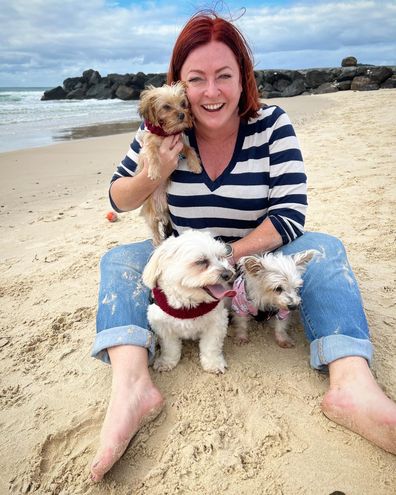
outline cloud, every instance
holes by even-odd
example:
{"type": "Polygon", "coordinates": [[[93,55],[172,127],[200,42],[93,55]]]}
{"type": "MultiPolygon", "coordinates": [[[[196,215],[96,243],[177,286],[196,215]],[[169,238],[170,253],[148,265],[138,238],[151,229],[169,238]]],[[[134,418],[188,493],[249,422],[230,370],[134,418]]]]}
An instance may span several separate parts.
{"type": "MultiPolygon", "coordinates": [[[[192,3],[169,2],[106,2],[102,0],[83,1],[79,0],[3,0],[0,15],[0,85],[59,85],[64,78],[79,75],[87,68],[97,69],[104,75],[111,72],[151,72],[166,71],[173,44],[180,29],[195,9],[192,3]]],[[[252,46],[258,68],[297,68],[339,65],[342,57],[355,54],[361,62],[381,64],[395,64],[395,46],[394,41],[396,6],[393,1],[344,1],[312,2],[308,0],[297,3],[293,2],[269,7],[249,7],[245,15],[236,22],[252,46]]],[[[229,1],[230,11],[238,13],[238,9],[233,7],[234,2],[229,1]]]]}

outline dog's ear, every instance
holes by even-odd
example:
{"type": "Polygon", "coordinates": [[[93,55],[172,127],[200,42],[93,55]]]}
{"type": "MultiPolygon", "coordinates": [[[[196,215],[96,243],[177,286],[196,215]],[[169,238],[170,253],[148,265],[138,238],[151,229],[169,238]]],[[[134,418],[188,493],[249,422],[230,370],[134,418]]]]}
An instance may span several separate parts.
{"type": "Polygon", "coordinates": [[[188,87],[188,85],[186,81],[181,81],[181,80],[176,83],[178,84],[182,87],[184,91],[186,91],[188,87]]]}
{"type": "Polygon", "coordinates": [[[238,262],[243,268],[246,273],[252,275],[252,276],[256,276],[263,270],[263,266],[260,261],[258,257],[254,256],[246,256],[241,258],[238,262]]]}
{"type": "Polygon", "coordinates": [[[142,278],[143,282],[148,288],[153,289],[157,285],[158,279],[160,276],[162,271],[161,266],[161,260],[163,256],[163,251],[160,245],[153,253],[145,267],[143,271],[142,278]]]}
{"type": "Polygon", "coordinates": [[[144,90],[142,91],[140,97],[140,101],[138,110],[141,117],[149,121],[154,125],[159,125],[156,115],[155,108],[155,104],[157,99],[157,95],[154,86],[149,86],[144,90]]]}
{"type": "Polygon", "coordinates": [[[315,250],[305,250],[307,251],[300,252],[293,255],[293,258],[297,266],[300,271],[304,271],[306,268],[306,266],[311,260],[315,255],[319,254],[319,252],[315,250]]]}

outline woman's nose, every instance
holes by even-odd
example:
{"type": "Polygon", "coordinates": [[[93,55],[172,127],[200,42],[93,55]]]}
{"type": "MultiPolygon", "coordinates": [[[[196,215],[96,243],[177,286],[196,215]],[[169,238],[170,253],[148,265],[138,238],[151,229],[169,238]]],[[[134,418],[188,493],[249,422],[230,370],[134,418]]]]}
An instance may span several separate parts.
{"type": "Polygon", "coordinates": [[[208,80],[205,92],[208,97],[214,97],[218,96],[220,91],[218,86],[215,80],[211,81],[212,80],[208,80]]]}

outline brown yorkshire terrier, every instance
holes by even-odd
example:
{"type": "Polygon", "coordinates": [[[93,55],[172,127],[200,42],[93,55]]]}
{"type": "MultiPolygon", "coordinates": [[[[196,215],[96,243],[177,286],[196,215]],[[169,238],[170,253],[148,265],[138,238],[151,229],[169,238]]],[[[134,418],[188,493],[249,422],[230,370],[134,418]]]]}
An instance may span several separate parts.
{"type": "MultiPolygon", "coordinates": [[[[139,154],[139,161],[138,172],[143,168],[143,162],[147,162],[148,177],[153,180],[159,179],[161,175],[159,155],[159,148],[164,137],[178,134],[193,126],[193,120],[186,94],[186,85],[183,81],[170,85],[165,85],[158,88],[150,86],[141,93],[139,112],[145,122],[145,131],[143,138],[142,147],[139,154]]],[[[171,232],[171,226],[166,193],[167,183],[159,186],[156,191],[147,198],[142,207],[141,213],[146,220],[153,234],[153,242],[155,246],[159,245],[164,238],[171,232]]],[[[187,143],[183,135],[184,146],[181,153],[186,159],[188,168],[194,173],[200,173],[202,169],[199,158],[196,153],[187,143]]]]}

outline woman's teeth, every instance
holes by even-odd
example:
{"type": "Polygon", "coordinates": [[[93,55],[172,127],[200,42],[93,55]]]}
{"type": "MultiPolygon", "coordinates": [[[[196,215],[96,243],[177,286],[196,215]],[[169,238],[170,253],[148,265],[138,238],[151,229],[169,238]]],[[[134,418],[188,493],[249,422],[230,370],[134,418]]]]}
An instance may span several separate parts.
{"type": "Polygon", "coordinates": [[[208,111],[216,111],[222,108],[223,104],[221,103],[219,104],[203,105],[203,108],[208,111]]]}

